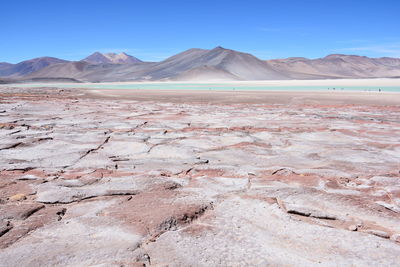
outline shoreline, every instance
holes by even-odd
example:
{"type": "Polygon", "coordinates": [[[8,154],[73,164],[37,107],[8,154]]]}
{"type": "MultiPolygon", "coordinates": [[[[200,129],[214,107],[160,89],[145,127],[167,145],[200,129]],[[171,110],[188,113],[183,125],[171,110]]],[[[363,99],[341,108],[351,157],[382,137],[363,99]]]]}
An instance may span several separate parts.
{"type": "MultiPolygon", "coordinates": [[[[364,78],[354,79],[348,78],[350,79],[321,79],[301,80],[297,79],[289,80],[258,80],[240,81],[218,80],[196,81],[185,80],[179,81],[168,80],[160,81],[130,81],[108,82],[92,82],[70,83],[65,83],[67,84],[88,85],[107,85],[111,84],[118,85],[134,84],[137,85],[144,84],[142,85],[151,84],[219,84],[226,85],[226,84],[255,85],[288,86],[362,86],[400,86],[400,78],[364,78]]],[[[17,83],[1,84],[4,85],[23,85],[47,83],[52,84],[65,84],[62,82],[27,82],[25,83],[17,83]]]]}
{"type": "Polygon", "coordinates": [[[192,103],[232,104],[238,103],[257,104],[354,104],[377,105],[400,105],[400,92],[380,92],[372,91],[368,92],[350,91],[258,91],[243,91],[237,90],[233,91],[213,90],[180,90],[130,89],[83,89],[83,93],[88,97],[111,99],[121,99],[141,101],[157,101],[164,102],[183,103],[187,102],[192,103]]]}

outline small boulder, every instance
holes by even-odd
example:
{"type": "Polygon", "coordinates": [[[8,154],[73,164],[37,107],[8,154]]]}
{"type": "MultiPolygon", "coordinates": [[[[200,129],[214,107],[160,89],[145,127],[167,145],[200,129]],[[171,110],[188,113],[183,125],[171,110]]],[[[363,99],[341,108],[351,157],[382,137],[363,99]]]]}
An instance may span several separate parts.
{"type": "Polygon", "coordinates": [[[358,226],[356,225],[350,225],[348,228],[349,231],[357,231],[358,230],[358,226]]]}
{"type": "Polygon", "coordinates": [[[14,195],[10,197],[9,196],[9,201],[13,201],[13,202],[26,200],[26,198],[27,198],[25,194],[20,193],[15,195],[14,195]]]}

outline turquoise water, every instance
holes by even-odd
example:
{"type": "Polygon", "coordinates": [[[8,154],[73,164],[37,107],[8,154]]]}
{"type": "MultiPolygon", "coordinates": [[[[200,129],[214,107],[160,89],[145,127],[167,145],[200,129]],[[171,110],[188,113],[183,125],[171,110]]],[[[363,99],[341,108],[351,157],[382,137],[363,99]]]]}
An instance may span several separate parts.
{"type": "Polygon", "coordinates": [[[354,86],[294,86],[265,85],[233,84],[206,83],[202,84],[180,83],[159,83],[143,84],[137,83],[111,84],[98,84],[94,83],[90,84],[56,83],[33,83],[31,84],[9,84],[3,86],[28,87],[47,87],[70,88],[79,88],[102,89],[121,89],[164,90],[201,90],[224,91],[326,91],[330,90],[341,91],[379,91],[379,89],[384,92],[400,92],[400,86],[354,86]]]}

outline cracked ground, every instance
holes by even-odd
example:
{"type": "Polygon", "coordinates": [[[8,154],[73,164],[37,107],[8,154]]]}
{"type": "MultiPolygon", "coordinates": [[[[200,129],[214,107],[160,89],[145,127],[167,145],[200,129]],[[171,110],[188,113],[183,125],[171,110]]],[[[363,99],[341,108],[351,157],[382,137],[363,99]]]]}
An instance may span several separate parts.
{"type": "Polygon", "coordinates": [[[132,99],[89,97],[77,90],[2,88],[0,96],[0,266],[266,266],[270,265],[299,266],[399,266],[400,257],[400,105],[294,103],[290,104],[237,103],[221,104],[156,101],[139,101],[132,99]]]}

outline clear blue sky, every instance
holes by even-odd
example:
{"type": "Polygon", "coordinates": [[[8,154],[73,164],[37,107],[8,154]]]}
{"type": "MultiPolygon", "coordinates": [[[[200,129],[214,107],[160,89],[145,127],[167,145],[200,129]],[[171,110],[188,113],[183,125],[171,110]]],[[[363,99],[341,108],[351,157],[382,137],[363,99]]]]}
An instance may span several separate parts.
{"type": "Polygon", "coordinates": [[[72,60],[78,60],[95,51],[108,52],[117,52],[124,51],[144,60],[160,60],[189,48],[212,48],[219,45],[228,48],[251,53],[263,59],[302,56],[313,58],[324,56],[331,53],[358,54],[376,57],[383,56],[400,57],[400,0],[394,0],[275,0],[271,1],[265,0],[230,1],[226,0],[173,1],[97,0],[0,0],[0,60],[14,63],[30,58],[42,56],[52,56],[72,60]]]}

